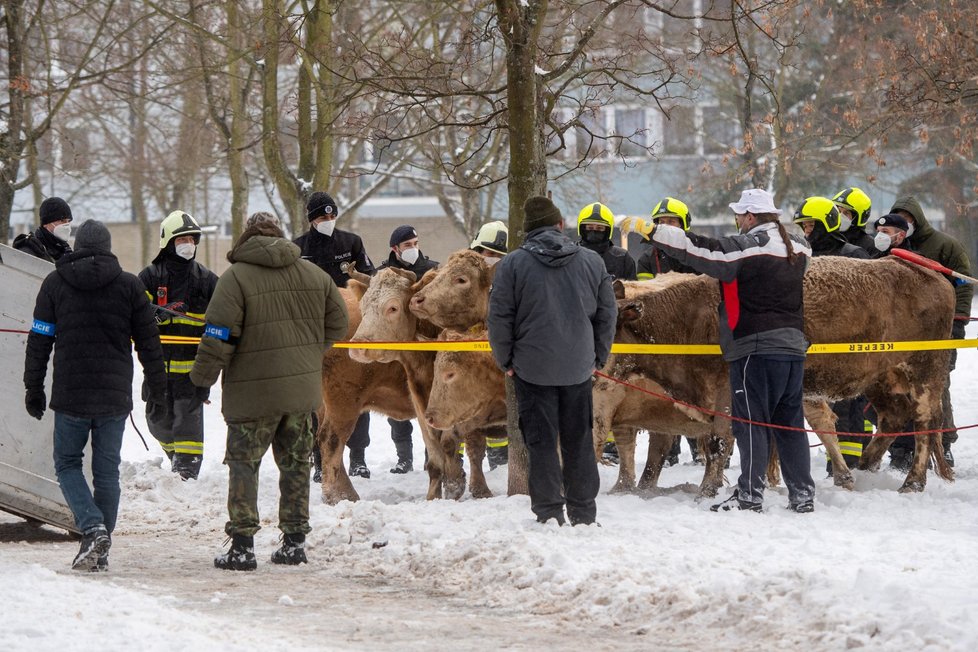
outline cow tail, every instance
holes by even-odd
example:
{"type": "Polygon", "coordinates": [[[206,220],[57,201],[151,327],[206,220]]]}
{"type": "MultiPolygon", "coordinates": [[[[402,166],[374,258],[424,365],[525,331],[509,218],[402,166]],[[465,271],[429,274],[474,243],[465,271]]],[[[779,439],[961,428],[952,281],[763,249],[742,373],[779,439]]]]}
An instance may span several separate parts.
{"type": "Polygon", "coordinates": [[[944,456],[943,438],[941,433],[927,435],[931,439],[930,446],[930,456],[937,474],[941,478],[949,482],[954,481],[954,473],[953,469],[948,463],[944,456]]]}

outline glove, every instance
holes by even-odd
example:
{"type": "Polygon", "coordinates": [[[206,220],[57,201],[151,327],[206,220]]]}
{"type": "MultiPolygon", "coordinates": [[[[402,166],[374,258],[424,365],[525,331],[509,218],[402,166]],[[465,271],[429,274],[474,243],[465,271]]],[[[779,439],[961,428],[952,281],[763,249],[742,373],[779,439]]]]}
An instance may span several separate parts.
{"type": "Polygon", "coordinates": [[[178,301],[169,303],[163,306],[155,305],[156,311],[155,319],[158,325],[165,321],[172,319],[174,315],[173,313],[186,314],[186,303],[178,301]]]}
{"type": "Polygon", "coordinates": [[[26,409],[29,415],[41,421],[46,408],[46,396],[43,389],[28,389],[26,393],[26,409]]]}
{"type": "Polygon", "coordinates": [[[205,404],[209,404],[210,387],[206,387],[194,386],[194,392],[193,399],[198,405],[205,404]]]}
{"type": "Polygon", "coordinates": [[[652,221],[648,221],[642,218],[636,217],[626,217],[619,222],[618,225],[622,233],[626,235],[631,232],[639,233],[645,240],[650,240],[657,225],[652,221]]]}
{"type": "Polygon", "coordinates": [[[165,392],[151,392],[147,401],[147,405],[146,416],[148,421],[163,421],[169,414],[169,403],[168,398],[165,392]]]}

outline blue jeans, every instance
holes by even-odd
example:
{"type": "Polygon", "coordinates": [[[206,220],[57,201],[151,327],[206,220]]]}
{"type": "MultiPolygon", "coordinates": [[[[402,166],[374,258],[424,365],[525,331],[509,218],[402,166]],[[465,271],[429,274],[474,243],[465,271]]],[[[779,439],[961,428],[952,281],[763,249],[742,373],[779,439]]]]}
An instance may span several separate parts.
{"type": "Polygon", "coordinates": [[[53,455],[56,473],[63,495],[74,516],[76,525],[83,533],[99,525],[104,525],[111,535],[116,523],[120,496],[119,471],[121,447],[126,415],[112,417],[82,418],[55,412],[55,423],[53,455]],[[84,451],[89,438],[90,431],[92,436],[92,471],[94,491],[90,490],[82,470],[84,451]]]}

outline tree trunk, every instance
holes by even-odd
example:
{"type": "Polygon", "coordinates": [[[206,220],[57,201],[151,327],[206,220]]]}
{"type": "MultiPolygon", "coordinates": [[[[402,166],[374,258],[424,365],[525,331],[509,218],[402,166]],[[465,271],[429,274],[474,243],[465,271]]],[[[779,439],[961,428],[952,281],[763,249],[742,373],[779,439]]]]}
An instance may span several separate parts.
{"type": "Polygon", "coordinates": [[[22,17],[23,0],[11,0],[3,3],[5,28],[7,35],[7,78],[9,102],[6,114],[6,131],[0,131],[0,242],[8,243],[10,219],[22,153],[25,143],[22,137],[24,114],[24,98],[28,82],[23,76],[24,64],[23,32],[24,28],[22,17]]]}
{"type": "Polygon", "coordinates": [[[232,193],[231,204],[231,227],[232,238],[236,239],[243,229],[248,209],[248,179],[244,161],[244,151],[246,144],[247,116],[245,108],[245,97],[247,90],[245,66],[241,62],[241,54],[245,47],[245,39],[238,6],[236,2],[228,2],[226,6],[230,43],[230,47],[227,51],[227,68],[229,79],[229,98],[231,113],[230,135],[228,141],[227,161],[232,193]]]}

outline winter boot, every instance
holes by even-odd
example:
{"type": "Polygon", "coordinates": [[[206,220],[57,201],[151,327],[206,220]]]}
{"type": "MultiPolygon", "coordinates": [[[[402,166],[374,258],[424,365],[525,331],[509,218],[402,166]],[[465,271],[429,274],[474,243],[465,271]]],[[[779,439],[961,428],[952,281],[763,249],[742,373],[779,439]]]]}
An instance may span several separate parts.
{"type": "Polygon", "coordinates": [[[91,571],[97,568],[99,557],[107,554],[111,544],[111,540],[104,525],[98,525],[86,531],[83,535],[79,550],[72,564],[72,570],[91,571]]]}
{"type": "Polygon", "coordinates": [[[610,441],[605,443],[602,455],[602,460],[607,463],[613,464],[617,464],[620,462],[619,453],[615,442],[610,441]]]}
{"type": "Polygon", "coordinates": [[[489,469],[492,470],[498,467],[508,465],[508,445],[488,447],[486,454],[489,465],[489,469]]]}
{"type": "Polygon", "coordinates": [[[951,448],[949,443],[945,443],[944,446],[943,456],[948,465],[953,468],[954,466],[954,458],[952,453],[951,448]]]}
{"type": "Polygon", "coordinates": [[[236,534],[231,537],[232,544],[228,552],[214,558],[214,564],[216,568],[225,570],[246,571],[252,571],[257,569],[257,562],[254,551],[253,536],[248,536],[236,534]]]}
{"type": "Polygon", "coordinates": [[[321,451],[317,443],[315,443],[311,454],[313,469],[312,481],[318,484],[322,484],[322,462],[321,451]]]}
{"type": "Polygon", "coordinates": [[[307,559],[304,550],[304,545],[305,535],[300,533],[295,534],[284,534],[282,541],[282,545],[271,554],[271,562],[275,564],[292,565],[307,563],[307,559]]]}
{"type": "MultiPolygon", "coordinates": [[[[390,469],[390,473],[395,474],[405,474],[413,471],[413,461],[410,459],[399,459],[395,466],[390,469]]],[[[351,465],[351,471],[352,469],[352,463],[351,465]]]]}
{"type": "Polygon", "coordinates": [[[198,455],[183,453],[174,453],[171,462],[171,468],[174,473],[178,473],[183,480],[197,480],[202,462],[202,456],[198,455]]]}
{"type": "Polygon", "coordinates": [[[106,553],[98,556],[97,562],[95,567],[90,570],[93,572],[108,572],[108,554],[106,553]]]}
{"type": "Polygon", "coordinates": [[[810,513],[814,512],[814,503],[812,500],[808,500],[798,503],[790,503],[787,507],[788,510],[798,513],[810,513]]]}
{"type": "Polygon", "coordinates": [[[681,450],[681,437],[678,436],[674,438],[673,444],[664,461],[663,466],[668,467],[678,465],[679,461],[679,457],[681,450]]]}
{"type": "Polygon", "coordinates": [[[370,472],[365,463],[364,450],[361,449],[357,451],[351,449],[350,457],[349,474],[350,477],[361,477],[366,479],[370,479],[370,472]]]}
{"type": "Polygon", "coordinates": [[[696,465],[705,465],[705,456],[701,453],[698,440],[691,438],[686,438],[691,451],[693,463],[696,465]]]}
{"type": "Polygon", "coordinates": [[[743,511],[762,512],[762,503],[753,503],[739,498],[739,491],[735,489],[731,496],[720,503],[711,506],[710,511],[715,512],[722,511],[741,510],[743,511]]]}
{"type": "Polygon", "coordinates": [[[889,467],[901,472],[909,472],[913,462],[913,450],[900,448],[891,447],[890,452],[890,458],[889,467]]]}

